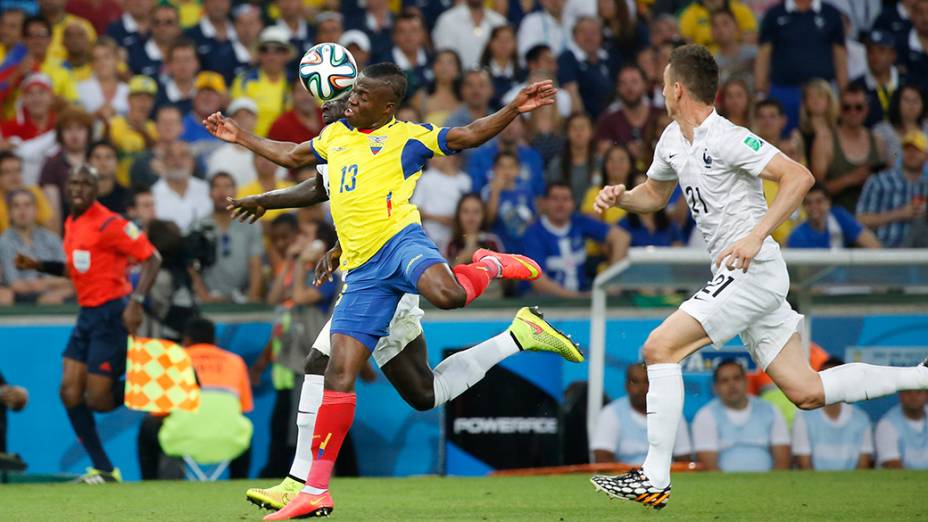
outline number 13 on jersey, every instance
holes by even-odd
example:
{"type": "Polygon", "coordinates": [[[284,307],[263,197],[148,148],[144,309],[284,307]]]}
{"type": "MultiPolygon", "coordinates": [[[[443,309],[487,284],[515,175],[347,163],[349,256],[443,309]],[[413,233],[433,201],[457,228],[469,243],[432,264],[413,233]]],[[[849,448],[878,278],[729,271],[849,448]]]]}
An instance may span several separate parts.
{"type": "Polygon", "coordinates": [[[348,166],[342,167],[341,172],[341,179],[339,192],[352,192],[356,187],[356,179],[358,172],[358,167],[356,163],[348,166]]]}

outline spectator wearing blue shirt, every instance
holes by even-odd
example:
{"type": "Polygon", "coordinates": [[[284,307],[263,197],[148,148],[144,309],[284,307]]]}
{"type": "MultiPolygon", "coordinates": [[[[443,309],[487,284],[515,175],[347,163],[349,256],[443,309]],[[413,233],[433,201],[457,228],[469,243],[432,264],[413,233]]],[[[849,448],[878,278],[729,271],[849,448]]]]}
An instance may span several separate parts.
{"type": "Polygon", "coordinates": [[[520,66],[517,52],[515,31],[511,25],[502,25],[493,29],[488,42],[480,59],[480,66],[490,72],[494,95],[491,100],[491,106],[501,106],[503,96],[509,92],[516,83],[522,82],[525,78],[525,73],[520,66]]]}
{"type": "Polygon", "coordinates": [[[361,8],[360,2],[342,2],[341,8],[346,17],[346,28],[360,30],[367,34],[371,42],[371,48],[377,52],[390,48],[394,24],[394,18],[390,10],[390,2],[386,0],[365,0],[366,8],[361,8]]]}
{"type": "MultiPolygon", "coordinates": [[[[476,120],[488,115],[491,111],[490,102],[493,95],[493,89],[489,73],[483,70],[470,70],[463,75],[459,89],[459,97],[462,101],[458,108],[449,115],[443,126],[449,127],[465,126],[476,120]]],[[[465,170],[470,171],[469,163],[472,158],[478,155],[475,149],[464,149],[460,154],[465,170]]]]}
{"type": "Polygon", "coordinates": [[[907,6],[910,6],[915,2],[903,0],[898,2],[894,7],[888,5],[881,10],[873,25],[873,30],[885,31],[891,33],[899,41],[907,37],[912,27],[909,10],[907,6]]]}
{"type": "Polygon", "coordinates": [[[517,157],[511,151],[501,151],[495,157],[492,178],[482,191],[482,197],[487,203],[487,220],[493,232],[501,239],[508,252],[521,252],[523,244],[523,238],[528,228],[535,220],[535,196],[530,186],[519,179],[520,165],[517,157]]]}
{"type": "Polygon", "coordinates": [[[755,90],[777,99],[783,104],[788,120],[787,130],[794,128],[798,123],[802,85],[816,77],[835,82],[843,89],[847,84],[847,54],[845,43],[843,20],[838,10],[822,0],[785,0],[782,4],[772,7],[766,14],[761,24],[759,49],[755,64],[755,90]]]}
{"type": "Polygon", "coordinates": [[[230,18],[231,6],[230,0],[203,0],[203,13],[198,24],[190,28],[185,32],[186,36],[195,42],[197,52],[204,69],[218,72],[222,74],[227,83],[233,81],[235,68],[237,64],[236,55],[233,44],[237,39],[237,35],[230,18]]]}
{"type": "Polygon", "coordinates": [[[626,256],[629,243],[629,235],[616,227],[605,224],[575,211],[575,204],[570,186],[563,183],[548,184],[541,217],[526,232],[524,240],[524,253],[538,262],[544,274],[532,283],[534,290],[539,293],[567,298],[584,297],[588,294],[592,281],[587,261],[587,241],[591,240],[600,243],[611,265],[626,256]]]}
{"type": "Polygon", "coordinates": [[[928,39],[928,0],[916,0],[911,7],[911,28],[907,34],[901,36],[897,43],[899,50],[898,54],[901,65],[910,81],[916,84],[923,90],[928,88],[928,47],[926,43],[928,39]]]}
{"type": "MultiPolygon", "coordinates": [[[[847,403],[835,403],[816,410],[801,410],[797,412],[793,422],[792,433],[792,450],[798,469],[813,469],[821,471],[834,471],[872,468],[874,449],[872,426],[866,413],[858,407],[847,403]]],[[[822,364],[820,371],[843,365],[844,361],[833,356],[822,364]]]]}
{"type": "Polygon", "coordinates": [[[815,184],[807,193],[803,201],[803,207],[808,219],[794,228],[790,235],[787,243],[789,248],[847,248],[855,246],[863,248],[881,248],[881,244],[873,233],[858,222],[848,211],[841,207],[832,207],[830,195],[822,184],[815,184]]]}
{"type": "Polygon", "coordinates": [[[501,152],[505,151],[516,155],[520,165],[520,170],[518,176],[519,183],[526,186],[536,198],[544,195],[545,189],[545,184],[543,160],[537,151],[526,144],[525,137],[524,121],[520,118],[515,118],[496,138],[476,149],[469,162],[465,167],[472,180],[472,191],[481,192],[492,177],[496,157],[501,152]]]}
{"type": "Polygon", "coordinates": [[[875,443],[878,466],[883,468],[928,469],[928,418],[928,391],[924,390],[899,391],[899,404],[888,411],[877,424],[875,432],[875,443]]]}
{"type": "Polygon", "coordinates": [[[124,11],[120,18],[110,23],[106,30],[106,35],[112,38],[120,47],[128,48],[147,38],[150,28],[150,18],[155,1],[151,0],[127,0],[124,5],[124,11]]]}
{"type": "Polygon", "coordinates": [[[594,119],[604,112],[613,95],[613,80],[616,70],[616,61],[603,46],[603,34],[601,21],[593,17],[585,16],[578,18],[573,28],[573,39],[568,42],[566,48],[558,57],[558,82],[571,96],[575,107],[581,107],[594,119]]]}
{"type": "Polygon", "coordinates": [[[186,114],[183,120],[183,132],[180,137],[181,140],[190,144],[197,159],[204,158],[223,143],[209,132],[202,123],[205,118],[222,108],[227,94],[227,89],[223,77],[214,71],[202,71],[197,76],[195,83],[196,93],[193,99],[192,110],[186,114]]]}
{"type": "Polygon", "coordinates": [[[176,106],[184,113],[189,113],[192,109],[193,98],[196,92],[195,81],[200,68],[200,63],[196,51],[196,44],[189,38],[179,38],[169,49],[165,58],[165,75],[162,80],[155,99],[155,109],[170,103],[176,106]]]}
{"type": "MultiPolygon", "coordinates": [[[[671,221],[664,208],[653,213],[643,214],[628,213],[617,225],[630,235],[630,246],[635,247],[655,246],[662,247],[678,247],[684,245],[682,234],[676,224],[671,221]]],[[[646,182],[647,176],[640,174],[634,177],[634,182],[629,188],[646,182]]]]}
{"type": "Polygon", "coordinates": [[[902,164],[868,178],[857,204],[856,217],[864,225],[875,230],[877,237],[885,247],[894,248],[901,247],[908,238],[911,226],[926,219],[926,200],[928,200],[928,180],[923,175],[928,147],[928,137],[920,131],[910,131],[903,139],[902,164]]]}
{"type": "Polygon", "coordinates": [[[426,34],[422,17],[414,13],[404,13],[397,17],[393,32],[393,45],[385,56],[378,57],[375,61],[387,61],[395,63],[404,73],[407,81],[406,100],[410,99],[427,86],[434,78],[431,68],[432,58],[426,47],[426,34]]]}
{"type": "Polygon", "coordinates": [[[127,49],[128,65],[133,74],[150,76],[157,79],[161,79],[163,61],[170,47],[181,34],[181,29],[179,23],[179,14],[176,8],[169,4],[162,4],[154,8],[151,17],[151,33],[147,39],[141,39],[127,49]]]}

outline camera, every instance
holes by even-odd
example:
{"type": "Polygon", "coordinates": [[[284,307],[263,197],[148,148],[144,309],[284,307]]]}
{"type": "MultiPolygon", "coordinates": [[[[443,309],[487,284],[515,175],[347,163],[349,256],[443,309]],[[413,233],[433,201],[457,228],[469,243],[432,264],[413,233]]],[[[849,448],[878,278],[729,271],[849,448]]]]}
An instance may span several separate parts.
{"type": "Polygon", "coordinates": [[[215,225],[211,223],[200,221],[193,225],[185,238],[185,245],[186,257],[190,266],[191,266],[198,272],[215,264],[216,260],[216,248],[218,237],[216,231],[215,225]]]}

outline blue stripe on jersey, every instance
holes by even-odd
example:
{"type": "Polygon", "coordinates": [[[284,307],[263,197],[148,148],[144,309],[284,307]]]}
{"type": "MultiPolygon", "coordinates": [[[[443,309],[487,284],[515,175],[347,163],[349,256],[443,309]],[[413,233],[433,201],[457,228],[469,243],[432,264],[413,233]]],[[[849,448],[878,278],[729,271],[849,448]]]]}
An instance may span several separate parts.
{"type": "Polygon", "coordinates": [[[414,139],[409,139],[404,145],[401,154],[401,163],[403,171],[404,179],[406,179],[422,170],[427,160],[433,157],[434,153],[425,144],[418,140],[414,139]]]}
{"type": "Polygon", "coordinates": [[[437,138],[437,142],[440,149],[445,155],[451,155],[457,152],[449,147],[447,141],[448,128],[444,128],[440,130],[437,138]]]}
{"type": "Polygon", "coordinates": [[[327,160],[326,159],[321,157],[317,151],[314,145],[314,142],[315,138],[312,140],[310,140],[310,148],[317,161],[317,164],[326,164],[327,160]]]}

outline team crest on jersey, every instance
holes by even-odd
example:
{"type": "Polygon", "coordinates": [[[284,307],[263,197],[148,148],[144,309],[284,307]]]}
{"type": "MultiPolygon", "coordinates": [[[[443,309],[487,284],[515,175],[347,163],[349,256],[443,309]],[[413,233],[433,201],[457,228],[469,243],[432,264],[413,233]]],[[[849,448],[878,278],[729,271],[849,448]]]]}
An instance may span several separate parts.
{"type": "Polygon", "coordinates": [[[130,221],[131,222],[127,222],[123,229],[125,234],[132,240],[136,240],[140,235],[140,231],[134,223],[130,221]]]}
{"type": "Polygon", "coordinates": [[[388,136],[377,136],[369,135],[369,144],[372,155],[377,155],[383,147],[388,136]]]}

